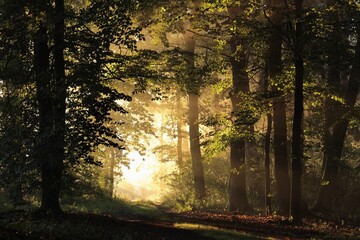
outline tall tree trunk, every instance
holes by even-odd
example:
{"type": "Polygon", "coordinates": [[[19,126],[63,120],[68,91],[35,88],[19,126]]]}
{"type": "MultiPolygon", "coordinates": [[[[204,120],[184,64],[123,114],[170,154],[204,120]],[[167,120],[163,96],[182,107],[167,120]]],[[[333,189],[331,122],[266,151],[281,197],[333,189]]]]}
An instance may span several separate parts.
{"type": "MultiPolygon", "coordinates": [[[[194,177],[195,197],[198,199],[204,199],[206,196],[205,180],[200,146],[199,119],[199,102],[200,88],[198,83],[198,79],[193,79],[201,76],[194,75],[195,61],[194,57],[195,55],[195,35],[190,31],[185,32],[185,49],[187,56],[188,74],[189,76],[187,80],[188,88],[189,119],[190,154],[191,153],[193,175],[194,177]]],[[[188,27],[191,28],[190,23],[188,23],[188,27]]],[[[195,2],[195,7],[197,6],[197,2],[195,2]]]]}
{"type": "Polygon", "coordinates": [[[271,190],[270,185],[271,181],[270,176],[270,144],[271,140],[272,120],[272,116],[269,112],[269,114],[267,114],[267,128],[265,138],[265,164],[264,162],[265,168],[265,199],[266,213],[267,215],[271,215],[272,213],[271,200],[271,190]]]}
{"type": "MultiPolygon", "coordinates": [[[[245,149],[246,141],[244,136],[241,136],[244,132],[248,130],[248,126],[239,126],[235,123],[236,119],[233,124],[234,134],[230,142],[230,168],[229,191],[229,211],[238,211],[245,212],[251,210],[250,204],[248,203],[246,187],[246,170],[245,159],[246,153],[245,149]]],[[[247,57],[244,51],[237,53],[238,47],[241,43],[241,42],[236,35],[230,40],[231,51],[234,55],[231,59],[233,92],[231,93],[232,111],[234,115],[242,109],[240,105],[243,101],[243,97],[241,95],[249,92],[249,81],[246,70],[247,70],[247,57]]]]}
{"type": "MultiPolygon", "coordinates": [[[[110,155],[110,159],[109,176],[109,194],[112,199],[114,196],[114,175],[115,163],[117,155],[117,150],[114,148],[112,151],[110,155]]],[[[122,151],[121,149],[120,151],[122,151]]]]}
{"type": "Polygon", "coordinates": [[[42,188],[42,198],[40,211],[54,213],[56,214],[61,212],[59,200],[59,195],[60,183],[58,177],[58,164],[55,162],[56,158],[54,155],[54,136],[53,127],[54,119],[53,102],[51,82],[51,76],[49,73],[49,57],[48,36],[47,29],[41,24],[36,34],[34,43],[34,65],[36,77],[37,97],[39,112],[39,142],[37,150],[37,157],[41,166],[42,188]]]}
{"type": "Polygon", "coordinates": [[[303,121],[303,90],[304,68],[303,58],[302,54],[303,50],[303,32],[302,15],[303,7],[302,9],[303,0],[298,0],[295,2],[296,6],[296,20],[297,18],[296,26],[295,47],[294,51],[295,67],[295,92],[294,97],[295,97],[293,121],[292,152],[292,161],[291,194],[291,216],[295,222],[301,221],[302,216],[301,209],[302,198],[301,193],[302,162],[303,156],[303,131],[302,127],[303,121]]]}
{"type": "MultiPolygon", "coordinates": [[[[338,169],[339,159],[335,158],[337,150],[333,149],[333,140],[332,129],[335,124],[341,117],[339,112],[342,107],[340,103],[332,98],[331,96],[327,96],[324,103],[324,131],[323,142],[324,146],[323,159],[323,173],[324,175],[326,169],[327,176],[323,175],[323,176],[317,200],[313,209],[314,211],[325,212],[330,211],[333,199],[332,200],[333,195],[327,190],[328,188],[321,187],[321,185],[329,185],[331,179],[331,185],[333,188],[333,181],[335,181],[338,169]]],[[[328,65],[327,84],[332,94],[335,94],[341,97],[341,83],[340,68],[341,66],[339,46],[340,36],[339,27],[335,24],[334,31],[330,36],[328,50],[328,65]]],[[[338,14],[334,13],[331,17],[334,22],[338,22],[338,14]]],[[[333,5],[334,1],[330,1],[329,4],[333,5]]]]}
{"type": "MultiPolygon", "coordinates": [[[[271,215],[272,213],[271,198],[271,188],[270,167],[270,159],[271,161],[270,154],[271,139],[272,125],[272,114],[268,112],[267,117],[267,123],[265,136],[264,145],[265,159],[264,163],[265,175],[265,211],[267,215],[271,215]]],[[[266,95],[269,90],[269,66],[268,61],[266,61],[264,69],[263,80],[263,93],[266,95]]]]}
{"type": "MultiPolygon", "coordinates": [[[[318,197],[313,209],[314,211],[323,212],[331,211],[333,199],[333,195],[332,193],[337,174],[338,168],[337,166],[340,160],[335,157],[340,149],[334,149],[332,131],[335,124],[341,117],[341,103],[329,96],[327,96],[324,103],[324,131],[323,142],[324,146],[323,159],[323,174],[320,186],[318,197]],[[323,185],[332,187],[321,187],[323,185]]],[[[341,56],[339,43],[341,39],[339,25],[335,25],[332,33],[329,38],[329,44],[327,52],[328,54],[328,70],[327,83],[328,87],[332,93],[341,96],[341,70],[340,72],[341,64],[341,56]]],[[[338,22],[339,18],[337,13],[331,14],[331,20],[334,22],[338,22]]],[[[326,4],[332,5],[336,3],[332,0],[328,0],[326,4]]]]}
{"type": "Polygon", "coordinates": [[[55,81],[52,82],[47,90],[51,92],[52,98],[50,109],[48,109],[46,114],[51,113],[50,122],[47,122],[47,134],[50,134],[48,141],[51,146],[51,148],[46,149],[49,153],[46,160],[42,161],[42,166],[41,170],[42,174],[42,198],[40,210],[44,212],[56,215],[62,212],[59,201],[60,195],[62,174],[63,170],[63,163],[65,156],[64,150],[65,144],[65,110],[66,88],[65,79],[64,52],[64,0],[55,0],[54,29],[54,59],[55,81]]]}
{"type": "MultiPolygon", "coordinates": [[[[345,105],[337,109],[337,117],[335,121],[332,118],[333,111],[331,111],[330,106],[326,111],[325,134],[324,145],[325,143],[324,158],[324,166],[322,180],[320,187],[319,192],[314,208],[314,211],[327,212],[332,210],[333,199],[337,184],[337,176],[341,159],[342,151],[349,122],[349,118],[345,115],[352,110],[356,102],[357,96],[359,92],[360,66],[360,42],[358,37],[353,63],[346,92],[344,97],[345,101],[345,105]]],[[[337,66],[333,66],[329,65],[329,84],[334,82],[338,79],[333,79],[337,66]]]]}
{"type": "MultiPolygon", "coordinates": [[[[285,216],[289,216],[290,200],[290,184],[287,143],[287,134],[286,111],[286,102],[282,92],[280,92],[280,96],[274,97],[273,102],[274,146],[275,177],[277,194],[279,205],[279,214],[285,216]]],[[[282,42],[281,31],[277,30],[282,28],[279,14],[276,9],[284,5],[283,1],[274,1],[273,6],[275,9],[271,18],[278,28],[273,30],[269,38],[268,70],[270,79],[276,79],[281,73],[282,66],[281,55],[281,50],[282,42]]],[[[279,92],[277,86],[272,85],[272,92],[279,92]]]]}
{"type": "Polygon", "coordinates": [[[182,126],[182,113],[181,98],[181,94],[179,89],[178,88],[176,92],[176,96],[177,110],[176,108],[177,114],[177,159],[178,165],[181,171],[181,167],[183,164],[183,156],[182,143],[183,139],[182,126]]]}
{"type": "Polygon", "coordinates": [[[274,139],[274,151],[275,173],[276,188],[279,204],[279,214],[287,216],[289,212],[290,200],[290,187],[289,166],[288,161],[287,138],[287,134],[286,111],[286,107],[285,96],[275,97],[273,101],[273,117],[274,131],[273,135],[274,139]]]}
{"type": "Polygon", "coordinates": [[[198,105],[199,97],[198,95],[189,93],[189,125],[190,145],[190,149],[192,161],[192,165],[194,178],[195,190],[195,195],[197,199],[202,199],[206,197],[205,183],[203,166],[202,162],[200,146],[199,131],[198,117],[199,113],[199,109],[198,105]]]}

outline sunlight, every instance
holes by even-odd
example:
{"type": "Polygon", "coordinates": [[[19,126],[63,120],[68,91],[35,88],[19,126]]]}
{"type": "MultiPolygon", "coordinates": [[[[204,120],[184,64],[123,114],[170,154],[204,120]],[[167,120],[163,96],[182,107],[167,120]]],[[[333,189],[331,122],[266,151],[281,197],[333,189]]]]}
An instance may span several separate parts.
{"type": "MultiPolygon", "coordinates": [[[[116,196],[126,198],[134,201],[143,200],[147,201],[160,202],[163,196],[170,191],[170,187],[166,184],[166,176],[178,170],[175,161],[160,161],[160,157],[155,153],[153,152],[153,148],[160,145],[162,141],[168,142],[172,140],[165,137],[159,139],[152,135],[149,140],[152,147],[148,146],[148,151],[143,155],[136,151],[128,152],[127,157],[130,161],[129,167],[125,166],[121,166],[122,177],[117,183],[115,192],[116,196]]],[[[155,114],[154,117],[155,122],[153,123],[158,132],[161,127],[162,118],[162,114],[155,114]]]]}
{"type": "Polygon", "coordinates": [[[138,152],[132,152],[127,156],[131,161],[129,168],[124,166],[122,168],[123,175],[116,188],[117,195],[120,197],[124,197],[130,200],[147,200],[157,202],[161,200],[162,196],[169,191],[169,187],[166,183],[164,179],[167,175],[172,173],[175,169],[175,165],[173,162],[169,162],[163,163],[158,160],[154,154],[145,156],[141,156],[138,152]]]}

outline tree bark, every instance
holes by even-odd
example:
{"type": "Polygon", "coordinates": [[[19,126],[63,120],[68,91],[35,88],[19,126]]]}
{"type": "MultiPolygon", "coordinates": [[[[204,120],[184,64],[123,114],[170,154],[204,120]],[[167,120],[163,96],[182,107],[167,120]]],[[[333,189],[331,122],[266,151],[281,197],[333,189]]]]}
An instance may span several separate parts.
{"type": "Polygon", "coordinates": [[[303,90],[304,68],[303,58],[302,54],[303,50],[303,30],[302,15],[303,7],[302,9],[303,0],[298,0],[295,2],[296,6],[296,26],[295,47],[294,51],[295,67],[295,92],[294,96],[295,100],[294,106],[293,125],[292,148],[292,161],[291,194],[291,216],[295,222],[300,222],[302,217],[301,206],[302,200],[301,191],[302,163],[303,155],[303,131],[302,127],[303,121],[303,90]]]}
{"type": "MultiPolygon", "coordinates": [[[[200,146],[199,120],[199,99],[200,89],[197,77],[201,77],[192,74],[195,67],[195,58],[194,60],[195,52],[195,36],[192,32],[187,30],[185,34],[185,50],[188,69],[188,90],[189,122],[190,151],[192,162],[192,167],[194,179],[195,197],[198,199],[204,199],[206,196],[205,180],[200,146]]],[[[191,28],[190,23],[188,23],[188,27],[191,28]]],[[[194,5],[197,6],[197,1],[194,5]]]]}
{"type": "Polygon", "coordinates": [[[266,212],[267,216],[272,214],[271,200],[271,190],[270,185],[271,181],[270,174],[270,144],[271,140],[272,120],[272,116],[269,112],[269,114],[267,114],[267,128],[265,138],[265,187],[265,200],[266,212]]]}
{"type": "Polygon", "coordinates": [[[177,114],[177,159],[178,165],[180,169],[183,164],[183,157],[182,142],[183,138],[182,129],[182,123],[181,98],[181,94],[179,88],[176,92],[176,96],[177,110],[176,108],[177,114]]]}
{"type": "MultiPolygon", "coordinates": [[[[314,211],[325,212],[331,211],[333,198],[333,194],[332,193],[337,174],[339,161],[341,159],[334,156],[339,156],[338,150],[341,156],[341,149],[334,149],[333,142],[332,128],[339,119],[340,115],[341,104],[330,96],[327,96],[324,103],[324,131],[323,142],[324,146],[323,159],[323,174],[322,181],[320,185],[319,194],[313,209],[314,211]],[[323,185],[325,186],[330,184],[330,180],[332,184],[328,187],[320,187],[323,185]]],[[[338,28],[335,24],[334,32],[330,35],[328,50],[328,65],[327,84],[332,94],[337,94],[341,96],[340,88],[341,83],[340,68],[341,63],[340,60],[339,44],[340,38],[338,28]]],[[[336,13],[332,17],[335,23],[338,19],[339,20],[336,13]]]]}
{"type": "Polygon", "coordinates": [[[42,197],[40,211],[58,214],[58,213],[62,212],[60,207],[59,196],[60,183],[58,177],[58,166],[53,155],[54,149],[54,138],[53,125],[54,121],[53,102],[51,82],[51,77],[49,73],[49,58],[48,35],[47,30],[41,23],[36,34],[34,42],[34,65],[36,77],[37,97],[39,112],[39,141],[37,149],[37,157],[41,167],[42,197]]]}
{"type": "MultiPolygon", "coordinates": [[[[282,96],[283,92],[279,92],[280,96],[275,96],[273,100],[273,109],[274,139],[274,152],[275,172],[276,188],[279,205],[279,215],[289,216],[290,200],[290,184],[287,143],[287,134],[286,111],[286,105],[285,96],[282,96]]],[[[281,60],[281,51],[282,39],[278,32],[273,30],[269,39],[269,55],[268,66],[270,79],[274,79],[280,75],[282,63],[281,60]]],[[[276,86],[272,85],[272,92],[278,93],[279,91],[276,86]]]]}
{"type": "MultiPolygon", "coordinates": [[[[64,55],[64,0],[55,0],[54,25],[54,69],[55,77],[54,81],[50,81],[50,76],[47,75],[47,78],[38,78],[37,88],[38,88],[39,113],[40,117],[40,129],[41,138],[46,138],[40,140],[41,144],[40,155],[42,182],[42,197],[40,211],[50,214],[55,215],[62,213],[59,200],[60,196],[62,174],[63,170],[63,163],[65,156],[64,148],[65,146],[65,105],[66,93],[64,55]]],[[[38,69],[37,71],[40,75],[47,70],[49,65],[49,50],[47,45],[46,30],[40,28],[39,35],[36,41],[35,63],[38,69]]]]}
{"type": "Polygon", "coordinates": [[[271,206],[271,191],[270,184],[271,186],[270,169],[270,148],[271,140],[272,120],[272,116],[269,112],[267,115],[267,121],[265,139],[265,167],[265,205],[266,213],[267,215],[271,215],[272,211],[271,206]]]}
{"type": "Polygon", "coordinates": [[[202,162],[200,145],[199,132],[199,126],[198,121],[199,109],[198,107],[199,95],[189,93],[189,127],[190,145],[190,149],[192,161],[192,165],[194,178],[195,190],[195,197],[198,199],[203,199],[206,197],[205,182],[203,166],[202,162]]]}
{"type": "MultiPolygon", "coordinates": [[[[116,164],[117,150],[114,148],[111,153],[110,155],[110,159],[109,176],[109,194],[112,199],[114,196],[114,178],[115,180],[114,173],[115,166],[116,164]]],[[[121,149],[120,151],[122,151],[121,149]]]]}
{"type": "MultiPolygon", "coordinates": [[[[246,212],[252,209],[249,203],[248,203],[246,187],[246,171],[245,158],[246,154],[245,147],[246,141],[244,136],[241,136],[241,132],[244,132],[248,126],[237,126],[234,120],[233,124],[234,134],[230,142],[230,168],[229,191],[229,211],[235,211],[246,212]]],[[[232,78],[233,91],[230,96],[232,104],[232,112],[236,114],[241,109],[240,105],[243,101],[242,94],[249,92],[249,81],[246,70],[247,70],[247,57],[244,51],[237,53],[238,46],[241,44],[241,40],[237,36],[233,36],[230,42],[231,51],[234,56],[231,58],[232,78]]]]}
{"type": "MultiPolygon", "coordinates": [[[[270,159],[271,161],[270,154],[271,139],[272,125],[273,119],[271,113],[267,113],[267,126],[265,136],[264,145],[265,159],[264,163],[265,175],[265,211],[267,215],[271,215],[272,213],[271,198],[271,187],[270,166],[270,159]]],[[[263,93],[266,95],[269,89],[269,65],[267,60],[264,67],[263,82],[263,93]]]]}
{"type": "MultiPolygon", "coordinates": [[[[280,91],[277,86],[272,85],[272,91],[278,95],[273,98],[273,103],[274,145],[275,178],[277,195],[279,206],[279,214],[285,216],[289,216],[290,206],[290,188],[289,165],[287,142],[286,101],[282,91],[280,91]]],[[[281,75],[282,65],[282,61],[281,59],[282,55],[281,51],[282,47],[282,38],[281,34],[282,30],[282,20],[278,10],[284,7],[284,1],[279,0],[268,2],[273,9],[271,17],[271,21],[275,28],[270,35],[269,40],[268,66],[269,76],[272,81],[281,75]]]]}
{"type": "MultiPolygon", "coordinates": [[[[64,16],[65,12],[64,5],[64,0],[55,0],[55,12],[54,45],[54,49],[55,89],[55,94],[54,92],[55,100],[54,104],[55,118],[55,124],[56,148],[56,156],[59,167],[62,171],[63,166],[63,162],[65,158],[65,154],[64,150],[65,146],[65,121],[66,99],[66,94],[67,88],[65,76],[65,70],[64,49],[65,45],[64,36],[65,27],[64,22],[64,16]]],[[[61,178],[61,174],[59,177],[61,178]]]]}

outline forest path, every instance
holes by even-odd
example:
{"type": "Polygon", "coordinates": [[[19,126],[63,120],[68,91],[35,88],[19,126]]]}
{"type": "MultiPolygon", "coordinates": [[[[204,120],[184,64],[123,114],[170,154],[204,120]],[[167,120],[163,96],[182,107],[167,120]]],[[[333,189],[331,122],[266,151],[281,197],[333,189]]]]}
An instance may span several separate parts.
{"type": "Polygon", "coordinates": [[[294,224],[285,218],[277,216],[242,215],[242,214],[229,212],[191,211],[178,213],[170,210],[170,209],[161,205],[155,205],[157,212],[150,214],[120,214],[118,218],[141,222],[148,224],[155,224],[169,227],[190,229],[199,232],[204,235],[203,231],[208,231],[211,239],[360,239],[360,228],[356,226],[346,225],[332,221],[326,221],[314,218],[305,218],[302,224],[294,224]]]}
{"type": "Polygon", "coordinates": [[[305,219],[303,224],[295,225],[279,217],[267,217],[242,215],[234,213],[216,212],[192,211],[179,213],[173,212],[162,206],[151,204],[142,205],[134,203],[131,210],[118,208],[118,211],[107,214],[83,213],[68,213],[56,218],[41,219],[37,218],[30,212],[21,210],[17,211],[0,212],[0,240],[7,240],[34,239],[71,240],[147,240],[224,240],[247,239],[360,239],[360,227],[340,226],[330,222],[319,222],[315,220],[305,219]]]}

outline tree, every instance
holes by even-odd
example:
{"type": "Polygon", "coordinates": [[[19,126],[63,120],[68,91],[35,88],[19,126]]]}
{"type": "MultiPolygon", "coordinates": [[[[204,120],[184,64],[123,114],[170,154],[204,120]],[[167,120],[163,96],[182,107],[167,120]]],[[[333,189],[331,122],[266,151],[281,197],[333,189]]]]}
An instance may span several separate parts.
{"type": "MultiPolygon", "coordinates": [[[[327,83],[331,91],[335,95],[344,99],[344,104],[334,99],[333,95],[329,96],[325,99],[325,117],[324,130],[323,173],[317,199],[313,208],[315,211],[324,212],[332,211],[335,192],[338,185],[338,173],[343,152],[344,143],[351,113],[355,105],[359,89],[359,78],[360,76],[358,63],[360,54],[359,36],[357,32],[357,40],[351,62],[352,64],[345,90],[341,92],[341,78],[342,68],[346,68],[341,63],[341,59],[346,57],[338,51],[344,48],[343,35],[345,34],[341,31],[339,15],[335,12],[330,12],[330,21],[335,23],[332,31],[329,35],[329,42],[327,51],[328,57],[328,70],[327,83]]],[[[333,7],[340,10],[341,5],[332,1],[328,1],[329,7],[333,7]]],[[[351,12],[356,16],[352,11],[350,6],[346,3],[345,7],[347,12],[351,12]]],[[[350,23],[350,29],[352,24],[350,23]]]]}
{"type": "Polygon", "coordinates": [[[34,63],[36,74],[37,97],[39,105],[40,131],[40,143],[38,150],[39,162],[41,166],[42,186],[42,197],[40,211],[56,215],[62,212],[59,202],[64,159],[65,155],[65,107],[66,93],[65,74],[64,51],[64,15],[65,13],[64,0],[56,0],[54,10],[54,71],[55,77],[52,82],[49,67],[50,63],[50,51],[48,45],[48,33],[45,26],[45,22],[41,22],[36,34],[34,53],[34,63]]]}
{"type": "Polygon", "coordinates": [[[290,214],[294,221],[300,221],[302,216],[301,207],[302,198],[301,193],[302,160],[303,158],[303,102],[303,94],[304,68],[303,55],[303,44],[304,40],[303,27],[303,22],[302,18],[303,14],[303,0],[298,0],[295,2],[296,28],[294,50],[295,72],[295,87],[294,100],[295,98],[294,107],[293,123],[292,150],[292,161],[291,194],[291,210],[290,214]]]}
{"type": "MultiPolygon", "coordinates": [[[[201,77],[197,74],[191,74],[196,73],[195,68],[195,63],[194,59],[195,51],[195,45],[196,43],[195,36],[192,32],[190,24],[188,24],[188,28],[185,29],[185,47],[186,59],[188,67],[189,79],[187,79],[188,83],[188,87],[189,115],[189,126],[190,148],[192,162],[192,166],[194,177],[195,197],[199,199],[203,199],[206,197],[205,180],[200,147],[199,118],[199,100],[200,90],[199,79],[190,79],[193,77],[197,78],[201,77]]],[[[199,7],[198,3],[196,2],[193,9],[195,9],[199,7]]]]}
{"type": "Polygon", "coordinates": [[[271,195],[271,191],[270,184],[271,186],[270,167],[270,144],[271,138],[272,122],[272,118],[271,114],[267,114],[267,127],[265,137],[265,145],[264,149],[265,153],[265,160],[264,164],[265,170],[265,201],[266,213],[268,214],[272,214],[271,195]]]}
{"type": "Polygon", "coordinates": [[[181,170],[181,166],[183,165],[183,149],[182,145],[183,139],[182,122],[183,124],[182,117],[182,111],[181,97],[181,93],[179,89],[177,89],[176,92],[176,100],[177,122],[176,126],[177,130],[177,161],[180,168],[181,170]]]}
{"type": "Polygon", "coordinates": [[[39,143],[37,147],[37,161],[41,164],[42,187],[43,192],[42,197],[41,211],[47,212],[48,211],[56,215],[62,212],[59,201],[60,193],[60,185],[62,170],[63,158],[59,163],[57,158],[52,156],[55,142],[53,130],[54,119],[53,110],[53,100],[51,96],[51,82],[49,71],[49,53],[47,30],[41,22],[34,39],[34,65],[36,80],[37,97],[39,109],[39,143]]]}
{"type": "Polygon", "coordinates": [[[24,8],[25,2],[4,1],[0,1],[0,19],[1,23],[0,36],[0,54],[2,57],[0,61],[0,144],[1,151],[0,158],[0,176],[2,184],[14,205],[24,203],[23,198],[25,193],[29,193],[37,187],[37,182],[34,158],[33,152],[36,140],[34,137],[34,132],[37,128],[36,123],[35,99],[32,88],[29,71],[32,65],[31,45],[26,39],[26,29],[30,26],[24,8]]]}
{"type": "MultiPolygon", "coordinates": [[[[35,163],[33,154],[35,139],[33,134],[36,127],[35,121],[31,107],[34,103],[34,98],[27,90],[27,85],[20,83],[16,83],[16,79],[4,79],[1,85],[0,110],[0,150],[0,176],[1,182],[0,186],[4,188],[7,194],[9,199],[14,206],[25,204],[24,197],[26,193],[31,193],[33,186],[36,186],[36,181],[34,178],[34,167],[35,163]]],[[[20,68],[16,67],[17,73],[21,76],[20,72],[22,65],[20,68]]],[[[3,79],[4,75],[1,78],[3,79]]]]}
{"type": "MultiPolygon", "coordinates": [[[[285,95],[276,84],[273,83],[271,91],[278,93],[273,99],[273,105],[274,143],[274,152],[276,188],[279,204],[279,213],[286,216],[289,214],[290,198],[290,181],[288,163],[287,136],[286,104],[285,95]]],[[[269,21],[272,25],[271,32],[269,38],[269,43],[268,68],[270,80],[274,82],[280,77],[282,68],[282,27],[282,17],[280,13],[283,8],[283,1],[273,1],[271,6],[272,8],[272,14],[269,21]]]]}
{"type": "MultiPolygon", "coordinates": [[[[243,131],[246,131],[246,127],[236,123],[236,121],[242,120],[241,111],[245,109],[240,105],[244,105],[244,100],[243,95],[249,92],[249,80],[247,74],[247,56],[245,50],[246,46],[238,32],[235,32],[229,42],[232,56],[230,61],[232,74],[232,91],[231,95],[232,109],[232,113],[235,120],[233,128],[234,132],[230,142],[230,168],[229,191],[229,211],[247,211],[251,209],[247,199],[246,188],[246,178],[245,155],[245,142],[246,142],[243,131]]],[[[236,21],[242,11],[239,7],[229,7],[228,10],[230,18],[236,21]]]]}
{"type": "MultiPolygon", "coordinates": [[[[273,121],[272,115],[271,113],[267,113],[267,117],[266,115],[267,120],[265,136],[264,143],[264,147],[265,157],[264,161],[265,177],[265,210],[268,215],[272,214],[271,193],[271,186],[270,167],[270,163],[271,159],[270,155],[271,151],[270,152],[271,142],[272,123],[273,121]]],[[[268,94],[269,88],[269,87],[268,64],[266,60],[264,69],[264,73],[262,77],[263,82],[264,94],[268,94]]]]}
{"type": "MultiPolygon", "coordinates": [[[[199,99],[201,94],[202,88],[205,84],[208,73],[204,71],[203,66],[199,63],[197,51],[197,35],[194,23],[196,20],[196,16],[200,6],[200,1],[180,1],[165,5],[161,1],[154,7],[160,9],[164,13],[160,17],[161,21],[155,20],[160,26],[157,26],[156,33],[163,43],[164,47],[173,49],[164,52],[163,54],[168,57],[169,75],[175,75],[175,80],[183,91],[188,95],[188,116],[190,148],[194,186],[195,198],[200,199],[204,199],[206,195],[205,181],[200,144],[199,117],[199,99]],[[181,33],[183,37],[183,42],[179,43],[182,47],[178,48],[173,48],[172,43],[175,45],[167,35],[169,32],[178,34],[181,33]]],[[[180,142],[181,137],[178,137],[180,142]]]]}
{"type": "Polygon", "coordinates": [[[65,9],[64,0],[55,1],[54,8],[45,4],[31,5],[36,17],[41,20],[35,24],[36,32],[34,39],[34,64],[38,103],[39,107],[39,143],[37,149],[38,160],[41,165],[42,181],[42,198],[40,211],[56,215],[62,212],[59,201],[63,169],[77,163],[82,159],[89,163],[95,163],[91,154],[99,144],[119,148],[120,139],[115,131],[104,124],[111,121],[110,115],[111,111],[127,112],[115,101],[121,100],[132,100],[129,96],[118,92],[108,84],[110,79],[119,79],[109,66],[123,61],[124,57],[111,51],[111,47],[124,47],[130,50],[134,50],[136,42],[135,38],[142,39],[138,28],[133,28],[128,13],[131,9],[132,3],[120,1],[110,1],[105,4],[95,1],[79,12],[69,11],[74,16],[66,20],[64,13],[65,9]],[[65,65],[65,57],[69,61],[65,65]],[[65,76],[65,69],[69,72],[65,76]],[[53,46],[48,45],[53,42],[53,46]]]}

